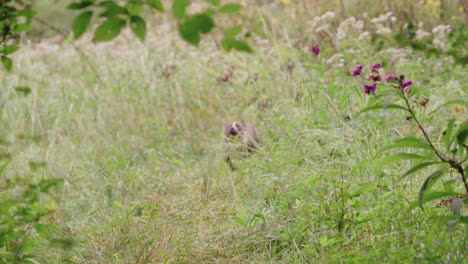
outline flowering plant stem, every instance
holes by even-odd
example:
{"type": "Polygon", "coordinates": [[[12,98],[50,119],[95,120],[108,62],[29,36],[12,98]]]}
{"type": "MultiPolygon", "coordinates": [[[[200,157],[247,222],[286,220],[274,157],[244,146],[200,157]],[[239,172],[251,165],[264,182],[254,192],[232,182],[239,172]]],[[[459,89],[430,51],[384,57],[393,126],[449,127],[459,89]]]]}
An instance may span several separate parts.
{"type": "Polygon", "coordinates": [[[440,153],[435,147],[426,131],[416,116],[414,111],[409,102],[407,95],[403,89],[400,89],[400,94],[406,104],[407,110],[412,118],[416,123],[418,127],[421,131],[423,133],[424,137],[431,148],[434,152],[437,157],[443,162],[447,163],[460,174],[463,181],[466,192],[468,195],[468,184],[462,164],[462,162],[449,158],[447,158],[440,154],[440,153]]]}

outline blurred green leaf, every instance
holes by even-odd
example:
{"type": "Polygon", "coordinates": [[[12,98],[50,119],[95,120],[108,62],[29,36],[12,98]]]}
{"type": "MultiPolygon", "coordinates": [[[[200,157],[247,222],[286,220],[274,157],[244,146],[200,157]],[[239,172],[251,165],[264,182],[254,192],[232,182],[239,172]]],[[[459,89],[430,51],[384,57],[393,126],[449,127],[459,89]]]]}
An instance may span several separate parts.
{"type": "Polygon", "coordinates": [[[105,17],[110,18],[115,17],[119,15],[124,15],[128,14],[128,10],[127,9],[117,5],[109,5],[105,7],[105,11],[100,14],[99,16],[101,17],[105,17]]]}
{"type": "Polygon", "coordinates": [[[141,41],[144,41],[145,40],[146,32],[146,25],[145,20],[138,16],[133,16],[131,17],[130,18],[130,25],[133,31],[141,41]]]}
{"type": "Polygon", "coordinates": [[[196,25],[192,23],[188,23],[187,21],[179,25],[179,32],[184,40],[185,40],[189,43],[194,45],[198,45],[200,41],[200,34],[196,25]]]}
{"type": "MultiPolygon", "coordinates": [[[[424,193],[428,190],[429,190],[432,185],[448,170],[446,169],[440,169],[430,175],[424,182],[420,190],[419,195],[419,205],[421,209],[425,209],[423,207],[423,203],[442,197],[441,194],[447,195],[447,192],[436,194],[432,193],[431,196],[424,197],[424,193]]],[[[450,196],[451,192],[449,192],[450,196]]]]}
{"type": "Polygon", "coordinates": [[[377,103],[377,104],[367,107],[362,110],[358,113],[358,115],[369,111],[381,109],[398,109],[407,111],[408,110],[404,107],[400,105],[394,104],[390,104],[386,105],[382,103],[377,103]]]}
{"type": "Polygon", "coordinates": [[[460,126],[460,127],[456,134],[456,137],[458,145],[463,146],[467,146],[466,141],[467,136],[468,138],[468,124],[466,123],[462,123],[460,126]]]}
{"type": "Polygon", "coordinates": [[[125,26],[126,22],[123,20],[118,18],[112,17],[110,18],[109,18],[99,26],[96,30],[94,34],[93,41],[98,42],[110,41],[120,34],[121,30],[125,26]]]}
{"type": "Polygon", "coordinates": [[[67,9],[74,10],[84,9],[85,8],[90,6],[94,4],[94,1],[88,0],[82,0],[84,1],[70,3],[67,7],[67,9]]]}
{"type": "Polygon", "coordinates": [[[191,4],[190,0],[174,0],[174,2],[172,8],[173,13],[175,17],[179,19],[182,19],[187,16],[186,15],[185,12],[187,7],[191,4]]]}
{"type": "Polygon", "coordinates": [[[200,41],[200,33],[206,33],[210,32],[215,25],[213,19],[209,16],[205,14],[199,14],[197,15],[191,16],[182,23],[179,28],[179,31],[182,37],[188,42],[194,45],[198,45],[200,41]]]}
{"type": "Polygon", "coordinates": [[[242,6],[242,5],[234,3],[229,3],[224,5],[219,8],[219,12],[224,13],[231,14],[239,12],[243,7],[242,6]]]}
{"type": "Polygon", "coordinates": [[[3,66],[7,71],[11,71],[13,66],[13,63],[11,59],[5,56],[2,56],[1,58],[1,62],[3,66]]]}
{"type": "Polygon", "coordinates": [[[14,88],[17,93],[21,93],[25,96],[29,95],[31,93],[31,89],[27,86],[18,86],[14,88]]]}
{"type": "Polygon", "coordinates": [[[214,6],[219,6],[221,3],[221,1],[219,0],[207,0],[207,2],[214,6]]]}
{"type": "Polygon", "coordinates": [[[425,162],[419,163],[414,166],[408,170],[402,175],[401,179],[402,179],[421,170],[430,166],[439,164],[439,165],[444,164],[446,163],[441,162],[434,161],[430,162],[425,162]]]}
{"type": "Polygon", "coordinates": [[[447,150],[449,150],[452,143],[453,142],[452,137],[452,132],[454,127],[455,121],[455,119],[450,119],[447,125],[447,128],[443,131],[442,135],[442,139],[444,143],[447,150]]]}
{"type": "Polygon", "coordinates": [[[423,159],[427,159],[427,157],[415,154],[407,153],[400,153],[393,155],[382,158],[376,165],[376,169],[379,171],[380,170],[385,166],[392,163],[400,161],[416,160],[423,159]]]}
{"type": "Polygon", "coordinates": [[[155,9],[156,9],[162,12],[164,11],[164,7],[160,0],[147,0],[147,3],[155,9]]]}
{"type": "Polygon", "coordinates": [[[75,19],[72,27],[75,38],[76,39],[80,38],[84,32],[85,32],[89,25],[93,15],[93,12],[91,11],[85,11],[76,17],[75,19]]]}
{"type": "Polygon", "coordinates": [[[234,26],[229,28],[224,32],[225,39],[226,38],[233,38],[242,32],[242,27],[240,26],[234,26]]]}
{"type": "Polygon", "coordinates": [[[432,149],[429,144],[425,141],[414,137],[406,137],[396,141],[392,144],[386,146],[379,151],[376,156],[382,153],[391,149],[400,148],[416,148],[421,149],[432,150],[432,149]]]}
{"type": "Polygon", "coordinates": [[[2,54],[8,55],[17,51],[20,47],[19,45],[7,45],[5,46],[4,46],[2,50],[0,50],[2,54]]]}
{"type": "Polygon", "coordinates": [[[15,33],[19,33],[27,31],[31,29],[31,24],[29,23],[23,23],[21,24],[17,24],[13,26],[13,30],[11,30],[15,33]]]}
{"type": "Polygon", "coordinates": [[[129,14],[134,15],[138,15],[141,13],[142,9],[142,5],[141,1],[135,0],[131,0],[130,2],[129,0],[125,6],[125,7],[128,11],[129,14]]]}
{"type": "Polygon", "coordinates": [[[253,51],[253,50],[246,42],[237,40],[232,38],[224,38],[221,43],[222,47],[227,51],[229,51],[233,49],[239,51],[250,53],[254,52],[253,51]]]}
{"type": "Polygon", "coordinates": [[[12,160],[9,160],[5,162],[0,166],[0,175],[2,175],[8,165],[11,161],[12,160]]]}

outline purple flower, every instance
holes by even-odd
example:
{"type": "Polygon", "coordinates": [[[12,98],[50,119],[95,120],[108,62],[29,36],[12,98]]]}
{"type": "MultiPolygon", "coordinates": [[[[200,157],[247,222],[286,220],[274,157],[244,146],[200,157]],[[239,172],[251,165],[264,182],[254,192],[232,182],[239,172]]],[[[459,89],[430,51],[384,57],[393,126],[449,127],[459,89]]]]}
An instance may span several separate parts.
{"type": "Polygon", "coordinates": [[[379,75],[374,75],[372,74],[368,76],[368,80],[379,81],[381,81],[381,76],[379,75]]]}
{"type": "Polygon", "coordinates": [[[382,67],[383,66],[379,63],[375,63],[377,64],[372,65],[371,69],[372,71],[376,71],[378,69],[382,67]]]}
{"type": "Polygon", "coordinates": [[[402,89],[406,89],[408,87],[412,85],[412,81],[410,80],[407,81],[402,83],[401,85],[402,89]]]}
{"type": "Polygon", "coordinates": [[[318,56],[320,53],[320,47],[317,45],[313,45],[309,50],[318,56]]]}
{"type": "Polygon", "coordinates": [[[390,74],[385,78],[386,82],[389,82],[395,79],[395,76],[392,74],[390,74]]]}
{"type": "Polygon", "coordinates": [[[449,200],[450,204],[453,204],[453,198],[450,198],[449,200]]]}
{"type": "Polygon", "coordinates": [[[363,67],[363,65],[358,65],[355,70],[354,70],[352,75],[353,77],[361,74],[363,67]]]}
{"type": "Polygon", "coordinates": [[[364,87],[364,93],[367,94],[373,93],[374,95],[377,85],[377,83],[374,83],[370,85],[365,84],[364,87]]]}

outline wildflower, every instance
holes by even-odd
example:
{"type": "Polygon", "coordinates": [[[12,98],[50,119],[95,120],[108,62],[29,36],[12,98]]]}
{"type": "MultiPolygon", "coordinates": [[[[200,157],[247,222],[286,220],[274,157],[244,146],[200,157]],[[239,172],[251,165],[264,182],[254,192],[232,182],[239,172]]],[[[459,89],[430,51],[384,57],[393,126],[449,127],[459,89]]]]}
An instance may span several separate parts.
{"type": "Polygon", "coordinates": [[[352,75],[353,77],[361,74],[363,67],[363,65],[358,65],[355,70],[354,70],[352,75]]]}
{"type": "Polygon", "coordinates": [[[388,74],[390,75],[387,75],[386,79],[385,77],[386,82],[389,82],[395,79],[395,76],[392,74],[388,74]]]}
{"type": "Polygon", "coordinates": [[[374,75],[372,74],[368,76],[368,80],[379,81],[381,81],[381,76],[379,75],[374,75]]]}
{"type": "Polygon", "coordinates": [[[428,102],[429,102],[429,98],[424,98],[423,100],[419,101],[419,104],[424,107],[425,107],[428,102]]]}
{"type": "Polygon", "coordinates": [[[378,69],[382,67],[383,66],[379,63],[375,63],[377,64],[372,65],[371,69],[372,71],[376,71],[378,69]]]}
{"type": "Polygon", "coordinates": [[[374,95],[377,85],[377,83],[374,83],[370,85],[365,84],[364,87],[364,93],[367,94],[373,93],[374,95]]]}
{"type": "Polygon", "coordinates": [[[310,50],[312,52],[318,56],[320,53],[320,47],[317,45],[315,45],[311,47],[310,50]]]}
{"type": "Polygon", "coordinates": [[[406,89],[408,87],[412,85],[412,81],[410,80],[407,81],[402,83],[401,85],[402,89],[406,89]]]}

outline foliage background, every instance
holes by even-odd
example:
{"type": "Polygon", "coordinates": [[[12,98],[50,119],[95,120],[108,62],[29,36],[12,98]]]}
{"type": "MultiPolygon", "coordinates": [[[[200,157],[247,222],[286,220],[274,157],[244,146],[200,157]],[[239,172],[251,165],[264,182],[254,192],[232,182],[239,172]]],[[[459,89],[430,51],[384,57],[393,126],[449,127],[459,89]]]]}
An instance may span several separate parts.
{"type": "MultiPolygon", "coordinates": [[[[30,186],[40,186],[48,179],[56,187],[34,197],[34,204],[49,211],[37,221],[49,228],[42,232],[27,221],[18,227],[32,231],[0,248],[2,259],[25,240],[30,246],[14,253],[24,262],[158,263],[304,262],[440,262],[463,263],[467,258],[466,224],[446,230],[452,213],[448,207],[436,208],[437,201],[427,205],[424,212],[417,207],[417,192],[429,172],[424,170],[409,178],[400,178],[412,163],[402,162],[384,166],[375,156],[382,147],[406,135],[421,136],[402,113],[388,110],[359,114],[374,99],[363,94],[361,84],[344,74],[361,63],[368,67],[375,62],[386,62],[386,67],[402,73],[422,89],[421,96],[431,98],[424,110],[424,122],[432,129],[431,136],[438,143],[449,117],[466,123],[466,67],[444,52],[451,42],[447,35],[440,37],[444,44],[435,52],[418,51],[394,38],[411,17],[417,27],[429,33],[431,44],[438,35],[431,31],[439,25],[450,25],[453,30],[466,23],[466,14],[456,1],[424,1],[243,1],[245,7],[238,17],[220,18],[219,25],[242,23],[250,33],[249,41],[255,49],[255,54],[226,53],[218,46],[223,31],[215,31],[195,48],[180,40],[170,13],[145,15],[150,22],[145,42],[140,42],[128,30],[111,43],[92,44],[90,33],[73,43],[69,34],[73,16],[63,8],[64,2],[37,1],[38,17],[48,23],[35,23],[33,30],[21,37],[22,49],[13,56],[15,63],[13,74],[2,73],[0,108],[0,155],[2,163],[11,160],[1,177],[2,195],[19,195],[30,186]],[[261,151],[241,161],[239,170],[232,172],[223,160],[222,124],[234,120],[246,120],[258,126],[263,144],[261,151]],[[322,51],[318,57],[308,51],[311,44],[319,44],[322,51]],[[377,24],[371,20],[387,13],[393,13],[377,24]],[[12,188],[8,183],[19,178],[22,184],[12,188]],[[322,14],[331,10],[337,15],[329,19],[322,14]],[[327,33],[316,32],[319,26],[326,26],[327,33]],[[465,103],[445,104],[455,98],[465,103]],[[364,27],[354,26],[358,20],[364,21],[364,27]],[[51,27],[66,34],[59,37],[51,27]],[[376,34],[387,27],[391,33],[376,34]],[[30,87],[27,93],[17,87],[30,87]]],[[[450,175],[435,188],[451,185],[456,175],[450,175]]],[[[11,215],[2,204],[2,219],[10,219],[11,215]]],[[[194,3],[189,10],[201,8],[194,3]]]]}

